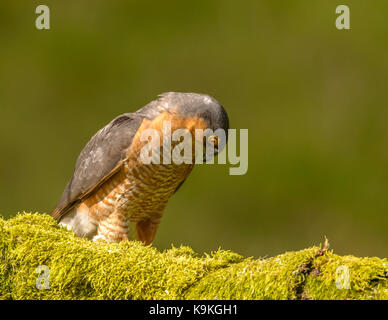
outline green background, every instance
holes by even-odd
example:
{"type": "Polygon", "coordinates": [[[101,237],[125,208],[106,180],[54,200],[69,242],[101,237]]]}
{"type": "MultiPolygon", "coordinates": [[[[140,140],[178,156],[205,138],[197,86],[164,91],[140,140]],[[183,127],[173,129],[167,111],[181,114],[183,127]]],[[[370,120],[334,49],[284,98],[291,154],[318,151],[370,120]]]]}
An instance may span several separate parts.
{"type": "Polygon", "coordinates": [[[345,1],[350,8],[352,30],[335,29],[335,9],[340,1],[230,1],[226,0],[166,1],[58,1],[26,1],[0,0],[0,212],[7,217],[15,215],[17,211],[49,212],[55,205],[72,173],[77,156],[92,135],[117,115],[137,110],[164,91],[206,92],[221,102],[228,111],[232,128],[249,128],[249,170],[245,176],[229,176],[228,165],[198,165],[180,191],[170,200],[154,245],[161,249],[183,243],[199,251],[221,248],[233,250],[245,255],[264,256],[299,249],[320,243],[326,234],[337,253],[387,257],[388,241],[388,128],[387,88],[388,78],[388,5],[387,1],[345,1]],[[35,28],[35,7],[44,3],[51,8],[51,31],[40,31],[35,28]]]}

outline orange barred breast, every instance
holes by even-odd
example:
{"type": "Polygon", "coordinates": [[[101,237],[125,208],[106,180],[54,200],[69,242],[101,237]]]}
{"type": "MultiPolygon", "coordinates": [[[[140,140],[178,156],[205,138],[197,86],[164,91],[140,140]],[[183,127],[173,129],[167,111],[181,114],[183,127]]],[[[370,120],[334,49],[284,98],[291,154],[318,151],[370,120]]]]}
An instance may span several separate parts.
{"type": "Polygon", "coordinates": [[[152,121],[144,120],[133,140],[132,144],[127,151],[127,160],[124,164],[123,169],[102,185],[96,193],[83,202],[89,209],[89,215],[98,226],[98,233],[108,240],[118,242],[129,238],[129,229],[130,223],[137,223],[147,220],[155,221],[158,225],[169,198],[173,195],[177,188],[187,177],[190,173],[194,164],[164,164],[161,158],[161,164],[143,164],[140,158],[140,151],[147,142],[140,141],[141,132],[146,129],[151,128],[158,130],[162,140],[162,127],[164,119],[171,121],[173,131],[179,128],[189,129],[193,137],[195,128],[205,129],[204,121],[193,119],[176,119],[169,114],[164,113],[152,121]]]}

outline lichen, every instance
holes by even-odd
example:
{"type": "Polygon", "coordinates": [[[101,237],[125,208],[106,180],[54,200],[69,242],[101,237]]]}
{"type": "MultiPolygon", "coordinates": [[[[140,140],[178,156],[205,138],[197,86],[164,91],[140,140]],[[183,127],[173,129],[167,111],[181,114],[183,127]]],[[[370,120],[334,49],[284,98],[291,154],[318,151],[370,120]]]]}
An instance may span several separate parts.
{"type": "Polygon", "coordinates": [[[116,244],[103,241],[94,242],[77,237],[70,231],[59,226],[49,215],[22,213],[8,220],[0,219],[0,298],[5,299],[388,299],[388,259],[370,258],[359,258],[352,256],[340,256],[316,246],[301,251],[289,252],[272,258],[262,259],[244,258],[234,252],[222,250],[198,256],[190,247],[172,248],[162,252],[151,246],[147,246],[135,241],[127,241],[116,244]],[[36,268],[42,265],[49,267],[49,289],[36,288],[37,277],[36,268]],[[338,267],[345,267],[349,270],[349,289],[338,287],[338,267]]]}

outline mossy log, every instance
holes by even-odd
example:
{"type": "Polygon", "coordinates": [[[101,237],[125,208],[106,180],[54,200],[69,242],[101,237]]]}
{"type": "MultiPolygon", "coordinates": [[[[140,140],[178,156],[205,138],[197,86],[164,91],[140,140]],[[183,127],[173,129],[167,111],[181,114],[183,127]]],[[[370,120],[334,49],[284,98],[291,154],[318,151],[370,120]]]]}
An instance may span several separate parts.
{"type": "Polygon", "coordinates": [[[387,259],[340,256],[325,247],[312,247],[301,251],[289,252],[270,258],[262,259],[244,258],[230,251],[219,250],[210,254],[198,255],[189,247],[174,248],[161,252],[151,246],[147,247],[137,241],[127,241],[116,244],[103,241],[94,242],[76,237],[72,232],[60,226],[49,215],[24,213],[8,220],[0,219],[0,299],[7,299],[388,299],[388,263],[387,259]],[[47,266],[43,274],[36,273],[39,266],[47,266]]]}

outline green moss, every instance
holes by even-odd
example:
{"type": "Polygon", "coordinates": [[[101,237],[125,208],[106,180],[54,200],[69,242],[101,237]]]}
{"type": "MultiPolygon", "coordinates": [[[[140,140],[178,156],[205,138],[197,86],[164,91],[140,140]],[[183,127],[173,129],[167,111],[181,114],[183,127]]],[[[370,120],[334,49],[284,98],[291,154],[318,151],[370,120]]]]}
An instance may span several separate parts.
{"type": "Polygon", "coordinates": [[[0,298],[5,299],[388,299],[388,259],[368,258],[359,258],[351,256],[342,257],[316,247],[296,252],[290,252],[268,259],[260,259],[244,258],[233,252],[221,250],[200,257],[189,247],[174,248],[161,252],[152,247],[146,247],[135,241],[122,242],[118,244],[107,243],[103,241],[94,242],[76,237],[72,232],[60,227],[49,215],[24,213],[8,220],[0,219],[0,298]],[[50,289],[36,289],[37,276],[36,268],[41,265],[49,266],[50,273],[50,289]],[[336,285],[338,266],[346,266],[350,273],[350,289],[338,289],[336,285]]]}

